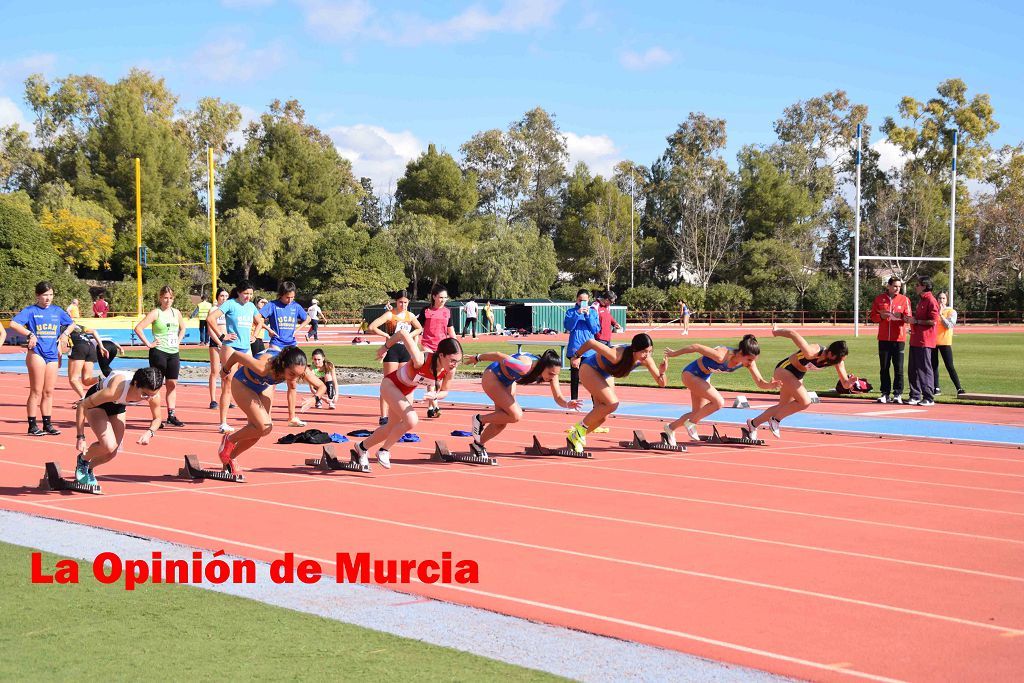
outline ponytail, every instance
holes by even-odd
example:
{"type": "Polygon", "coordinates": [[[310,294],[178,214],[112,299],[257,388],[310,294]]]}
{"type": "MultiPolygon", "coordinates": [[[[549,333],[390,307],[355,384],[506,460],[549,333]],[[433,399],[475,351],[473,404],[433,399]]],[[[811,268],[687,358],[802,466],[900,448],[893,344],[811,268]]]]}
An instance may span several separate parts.
{"type": "Polygon", "coordinates": [[[281,351],[277,356],[272,359],[269,367],[271,374],[275,377],[281,377],[285,374],[285,370],[290,367],[296,366],[307,367],[307,358],[304,352],[298,346],[293,346],[281,351]]]}
{"type": "Polygon", "coordinates": [[[743,337],[738,346],[738,350],[741,354],[752,357],[757,357],[760,353],[760,348],[757,338],[752,334],[748,334],[743,337]]]}
{"type": "Polygon", "coordinates": [[[530,384],[539,381],[544,370],[553,367],[561,368],[561,358],[557,352],[552,349],[547,349],[533,365],[530,371],[517,380],[517,384],[530,384]]]}

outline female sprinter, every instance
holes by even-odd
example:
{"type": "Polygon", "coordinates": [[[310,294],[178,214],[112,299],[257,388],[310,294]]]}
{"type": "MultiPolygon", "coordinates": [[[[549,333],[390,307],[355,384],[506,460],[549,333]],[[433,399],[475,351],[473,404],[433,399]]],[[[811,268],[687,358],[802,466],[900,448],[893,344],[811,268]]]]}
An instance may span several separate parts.
{"type": "MultiPolygon", "coordinates": [[[[209,380],[208,380],[210,400],[209,409],[213,410],[219,407],[217,399],[217,379],[220,374],[221,363],[220,358],[220,349],[222,345],[219,335],[224,331],[226,322],[224,316],[219,311],[219,307],[228,300],[228,291],[220,287],[217,292],[216,303],[208,312],[207,317],[203,321],[206,325],[208,337],[208,350],[210,365],[209,380]],[[211,316],[216,318],[216,325],[211,325],[206,322],[211,316]]],[[[230,381],[222,382],[220,395],[221,401],[230,401],[230,381]]]]}
{"type": "Polygon", "coordinates": [[[516,399],[516,384],[529,384],[543,380],[549,385],[554,400],[560,407],[578,410],[582,402],[578,400],[566,400],[560,389],[559,378],[562,360],[556,351],[549,349],[540,357],[530,354],[520,353],[511,356],[500,352],[491,352],[467,355],[467,364],[475,364],[481,361],[492,361],[482,375],[482,387],[495,406],[494,412],[474,415],[472,421],[472,431],[475,441],[482,446],[502,432],[508,425],[522,421],[523,411],[516,399]]]}
{"type": "Polygon", "coordinates": [[[788,416],[805,409],[811,405],[811,400],[803,383],[803,378],[807,372],[829,367],[835,367],[844,388],[848,389],[857,381],[856,377],[847,374],[843,360],[848,354],[848,348],[845,341],[835,341],[826,348],[818,344],[808,344],[802,336],[794,331],[783,329],[773,329],[773,336],[789,338],[796,345],[799,351],[777,363],[773,378],[781,383],[781,388],[778,403],[745,424],[752,439],[757,439],[757,426],[767,421],[771,433],[777,438],[781,438],[780,429],[780,421],[788,416]]]}
{"type": "Polygon", "coordinates": [[[78,483],[97,486],[94,469],[112,460],[117,454],[122,444],[125,431],[125,414],[127,405],[148,399],[152,415],[150,427],[137,439],[140,445],[147,445],[161,426],[159,389],[165,384],[162,372],[153,366],[137,370],[133,376],[122,372],[114,372],[94,384],[78,404],[76,422],[78,456],[75,476],[78,483]],[[97,440],[86,449],[85,425],[87,421],[97,440]]]}
{"type": "Polygon", "coordinates": [[[57,435],[61,432],[51,424],[52,399],[58,371],[59,347],[65,345],[70,334],[78,329],[72,318],[61,307],[53,305],[54,291],[49,281],[42,281],[35,286],[36,303],[25,308],[14,317],[10,324],[10,329],[26,338],[28,351],[26,357],[26,364],[29,376],[29,395],[26,403],[28,422],[28,434],[34,436],[57,435]],[[41,410],[43,425],[41,430],[37,425],[37,416],[41,410]],[[64,332],[59,331],[65,326],[64,332]]]}
{"type": "Polygon", "coordinates": [[[186,426],[175,416],[176,400],[176,389],[180,368],[179,348],[187,330],[180,310],[173,307],[175,296],[173,289],[165,284],[159,291],[158,301],[159,305],[144,316],[135,326],[134,332],[147,348],[150,366],[159,369],[165,378],[167,411],[167,424],[178,427],[186,426]],[[144,331],[150,325],[152,329],[153,341],[148,340],[144,331]]]}
{"type": "Polygon", "coordinates": [[[594,405],[590,413],[568,431],[568,441],[577,452],[582,452],[586,444],[586,435],[602,425],[609,415],[616,411],[619,405],[614,389],[614,378],[627,377],[634,368],[644,365],[662,388],[666,385],[665,371],[667,367],[667,360],[659,369],[652,360],[653,342],[649,335],[642,333],[633,337],[631,344],[609,347],[593,339],[587,340],[576,353],[576,357],[581,359],[580,370],[580,380],[591,395],[594,405]]]}
{"type": "MultiPolygon", "coordinates": [[[[335,367],[333,363],[326,359],[323,348],[316,348],[311,355],[312,365],[311,369],[314,375],[323,382],[326,388],[326,397],[328,404],[331,409],[335,409],[335,400],[337,395],[336,384],[335,367]]],[[[321,398],[317,397],[315,401],[315,407],[320,408],[323,402],[321,398]]]]}
{"type": "Polygon", "coordinates": [[[270,349],[262,352],[255,357],[225,344],[222,350],[222,375],[227,375],[234,364],[241,365],[231,379],[233,397],[247,418],[246,426],[234,433],[225,434],[218,451],[218,455],[226,471],[236,474],[240,473],[234,462],[239,455],[255,445],[262,438],[270,434],[273,428],[271,413],[274,386],[279,383],[303,379],[313,388],[316,398],[324,399],[326,387],[307,366],[306,354],[297,346],[289,347],[281,351],[270,349]]]}
{"type": "Polygon", "coordinates": [[[692,440],[700,441],[696,424],[716,411],[724,407],[725,401],[718,391],[710,383],[711,374],[715,372],[731,373],[743,367],[748,369],[756,384],[762,389],[775,389],[782,385],[778,380],[765,381],[756,365],[756,359],[761,352],[755,335],[746,334],[736,348],[720,346],[712,348],[699,344],[693,344],[678,350],[666,349],[664,355],[666,359],[688,353],[699,353],[699,357],[686,366],[682,372],[682,383],[690,392],[692,410],[665,426],[664,433],[669,444],[676,445],[675,431],[682,425],[692,440]]]}
{"type": "MultiPolygon", "coordinates": [[[[71,333],[70,338],[71,347],[69,355],[68,375],[69,385],[81,400],[85,395],[88,387],[94,384],[93,377],[93,365],[102,358],[109,364],[109,353],[105,343],[98,331],[79,323],[79,330],[71,333]]],[[[111,342],[122,355],[123,351],[115,342],[111,342]]],[[[77,400],[72,406],[77,407],[77,400]]]]}
{"type": "Polygon", "coordinates": [[[417,386],[428,386],[425,398],[428,402],[435,402],[447,396],[447,388],[458,364],[462,358],[462,348],[458,341],[451,337],[441,339],[435,351],[424,353],[418,348],[408,332],[401,331],[392,336],[377,353],[381,360],[395,343],[402,342],[410,352],[411,358],[407,363],[382,379],[380,392],[387,402],[393,418],[387,425],[383,425],[363,441],[355,443],[360,465],[368,464],[368,449],[380,444],[376,461],[386,469],[390,468],[390,448],[404,433],[413,429],[418,422],[418,416],[412,404],[411,395],[417,386]]]}
{"type": "MultiPolygon", "coordinates": [[[[244,280],[232,290],[230,297],[216,309],[212,309],[208,317],[208,330],[213,330],[224,348],[230,347],[241,353],[251,355],[251,349],[254,339],[261,336],[264,321],[252,300],[254,288],[251,282],[244,280]]],[[[233,432],[234,428],[227,424],[227,414],[230,404],[227,400],[229,396],[228,391],[222,387],[219,409],[220,425],[219,431],[223,434],[233,432]]],[[[231,385],[231,382],[222,381],[222,385],[231,385]]]]}
{"type": "MultiPolygon", "coordinates": [[[[399,331],[405,331],[410,333],[410,337],[414,339],[422,333],[423,328],[419,320],[408,309],[410,299],[406,290],[396,293],[394,309],[386,311],[369,325],[368,330],[374,334],[389,339],[399,331]]],[[[396,370],[410,359],[410,352],[400,340],[390,348],[383,358],[383,374],[387,376],[396,370]]],[[[386,425],[388,421],[388,406],[382,394],[379,400],[380,412],[379,425],[386,425]]]]}

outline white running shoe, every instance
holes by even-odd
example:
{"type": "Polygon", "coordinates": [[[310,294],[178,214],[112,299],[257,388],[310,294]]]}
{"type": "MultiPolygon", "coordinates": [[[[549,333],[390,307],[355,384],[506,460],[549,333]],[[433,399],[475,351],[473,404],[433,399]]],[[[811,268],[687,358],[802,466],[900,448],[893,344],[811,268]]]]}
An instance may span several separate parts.
{"type": "Polygon", "coordinates": [[[895,404],[902,405],[904,402],[901,396],[897,395],[892,398],[891,403],[895,404]]]}
{"type": "Polygon", "coordinates": [[[758,428],[753,425],[752,419],[748,419],[746,422],[746,428],[749,438],[754,440],[758,440],[758,428]]]}
{"type": "Polygon", "coordinates": [[[921,400],[915,398],[911,398],[906,402],[908,406],[909,405],[915,406],[920,404],[921,400]]]}
{"type": "Polygon", "coordinates": [[[684,421],[684,426],[691,440],[696,441],[700,441],[700,436],[695,425],[691,421],[688,420],[684,421]]]}
{"type": "Polygon", "coordinates": [[[922,400],[918,405],[922,407],[928,407],[936,405],[934,404],[936,403],[932,400],[922,400]]]}
{"type": "Polygon", "coordinates": [[[226,423],[222,423],[219,428],[219,433],[224,434],[229,434],[235,432],[235,428],[226,423]]]}
{"type": "Polygon", "coordinates": [[[663,429],[663,434],[665,438],[665,442],[674,447],[677,445],[675,437],[675,432],[666,424],[663,429]]]}
{"type": "Polygon", "coordinates": [[[391,466],[390,461],[390,454],[388,450],[380,449],[377,454],[377,461],[380,465],[386,469],[390,469],[391,466]]]}
{"type": "Polygon", "coordinates": [[[883,394],[879,396],[876,402],[880,404],[884,404],[888,403],[889,400],[887,395],[883,394]]]}
{"type": "Polygon", "coordinates": [[[781,426],[780,421],[773,417],[769,419],[768,426],[770,431],[775,438],[781,438],[780,427],[781,426]]]}

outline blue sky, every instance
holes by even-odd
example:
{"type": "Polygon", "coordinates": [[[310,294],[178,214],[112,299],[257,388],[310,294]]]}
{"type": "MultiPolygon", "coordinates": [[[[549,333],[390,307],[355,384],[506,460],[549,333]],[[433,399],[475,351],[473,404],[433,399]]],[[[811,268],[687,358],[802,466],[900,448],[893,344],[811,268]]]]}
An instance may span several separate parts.
{"type": "Polygon", "coordinates": [[[1018,2],[930,3],[860,2],[855,14],[851,3],[685,2],[622,3],[599,0],[388,3],[359,0],[181,0],[172,4],[117,1],[28,3],[9,0],[0,8],[9,27],[0,59],[0,124],[31,121],[20,83],[29,72],[41,71],[51,78],[89,72],[113,81],[137,65],[163,76],[187,108],[202,96],[217,96],[241,104],[247,116],[256,116],[272,99],[299,99],[310,120],[329,133],[360,174],[370,175],[379,186],[401,175],[404,163],[433,142],[457,155],[458,146],[478,131],[507,125],[538,104],[554,114],[569,139],[572,156],[603,172],[624,157],[649,165],[665,148],[665,139],[692,110],[727,119],[730,163],[741,145],[773,141],[772,123],[788,104],[839,88],[870,108],[869,122],[877,128],[905,94],[927,100],[942,79],[963,77],[972,93],[990,93],[1001,127],[992,140],[997,145],[1024,141],[1024,96],[1019,39],[1024,13],[1018,2]]]}

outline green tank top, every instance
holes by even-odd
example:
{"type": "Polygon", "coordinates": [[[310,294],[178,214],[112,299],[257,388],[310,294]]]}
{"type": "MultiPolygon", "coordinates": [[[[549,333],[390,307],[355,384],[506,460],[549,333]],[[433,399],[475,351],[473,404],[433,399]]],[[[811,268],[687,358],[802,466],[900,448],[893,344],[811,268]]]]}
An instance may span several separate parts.
{"type": "Polygon", "coordinates": [[[159,351],[170,354],[175,354],[179,352],[179,334],[178,311],[172,307],[166,310],[157,309],[157,315],[152,325],[152,331],[159,351]]]}

